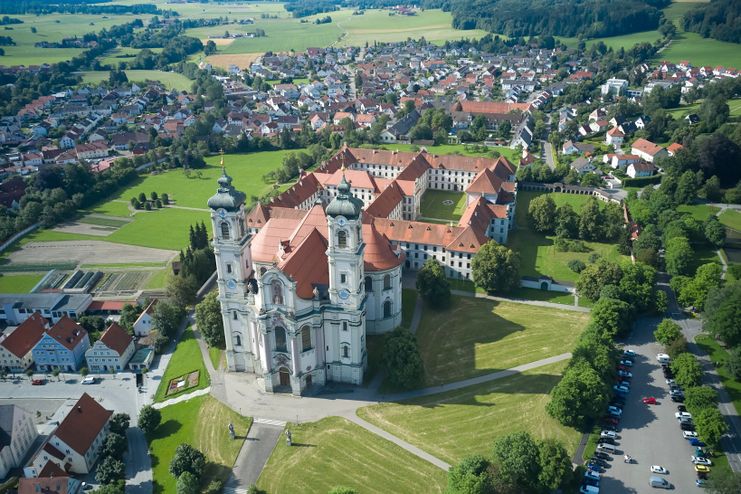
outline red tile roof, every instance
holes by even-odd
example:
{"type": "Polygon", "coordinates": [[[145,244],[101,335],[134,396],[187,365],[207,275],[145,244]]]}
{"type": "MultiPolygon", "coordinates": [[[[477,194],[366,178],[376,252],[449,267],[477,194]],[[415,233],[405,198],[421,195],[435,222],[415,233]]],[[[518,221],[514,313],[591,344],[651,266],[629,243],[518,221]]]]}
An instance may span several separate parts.
{"type": "Polygon", "coordinates": [[[79,454],[84,455],[91,446],[95,439],[108,422],[113,412],[102,407],[96,400],[86,393],[84,393],[53,434],[79,454]]]}
{"type": "Polygon", "coordinates": [[[466,190],[467,193],[494,194],[498,193],[502,184],[502,180],[498,177],[497,177],[493,171],[487,168],[481,171],[474,179],[466,190]]]}
{"type": "Polygon", "coordinates": [[[461,111],[470,113],[491,114],[506,114],[515,111],[520,111],[524,112],[529,110],[531,106],[529,103],[488,102],[480,101],[462,100],[453,104],[450,111],[461,111]]]}
{"type": "Polygon", "coordinates": [[[103,334],[100,339],[108,348],[116,352],[120,356],[122,356],[133,340],[132,336],[123,328],[114,322],[108,328],[103,334]]]}
{"type": "Polygon", "coordinates": [[[371,204],[367,207],[365,212],[370,215],[384,218],[388,217],[391,213],[404,199],[404,194],[398,183],[392,182],[384,191],[375,198],[371,204]]]}
{"type": "Polygon", "coordinates": [[[18,490],[18,494],[67,494],[71,491],[70,478],[66,473],[62,471],[63,475],[59,476],[54,476],[34,478],[23,478],[19,479],[18,490]]]}
{"type": "Polygon", "coordinates": [[[296,284],[296,293],[300,298],[308,300],[313,298],[314,284],[329,284],[329,267],[326,252],[328,246],[327,239],[314,227],[309,234],[298,244],[278,266],[282,272],[291,278],[296,284]]]}
{"type": "Polygon", "coordinates": [[[67,316],[63,316],[48,332],[50,336],[70,350],[73,350],[83,339],[87,337],[87,331],[73,320],[67,316]]]}
{"type": "Polygon", "coordinates": [[[636,149],[652,156],[656,155],[659,152],[664,149],[660,146],[652,142],[642,138],[638,138],[632,145],[632,149],[636,149]]]}
{"type": "Polygon", "coordinates": [[[111,300],[101,300],[97,301],[92,301],[89,307],[88,306],[88,311],[121,311],[126,304],[131,304],[131,301],[111,300]]]}
{"type": "Polygon", "coordinates": [[[34,312],[29,318],[20,325],[8,336],[0,340],[0,345],[18,358],[22,358],[26,356],[38,342],[42,338],[47,326],[47,322],[38,312],[34,312]]]}
{"type": "Polygon", "coordinates": [[[381,271],[393,268],[399,266],[403,260],[402,256],[397,256],[391,246],[389,239],[377,229],[371,216],[364,216],[362,230],[363,240],[365,244],[364,259],[364,263],[365,271],[381,271]]]}

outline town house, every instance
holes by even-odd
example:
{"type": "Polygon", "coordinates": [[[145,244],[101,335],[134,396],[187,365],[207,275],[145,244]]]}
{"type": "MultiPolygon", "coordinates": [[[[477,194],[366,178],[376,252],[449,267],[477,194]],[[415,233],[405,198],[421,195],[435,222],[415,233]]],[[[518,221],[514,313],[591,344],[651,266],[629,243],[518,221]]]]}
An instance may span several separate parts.
{"type": "Polygon", "coordinates": [[[48,327],[48,322],[37,312],[33,314],[14,330],[7,335],[8,329],[0,338],[0,366],[10,372],[19,373],[23,372],[33,364],[33,360],[32,351],[34,347],[40,340],[48,327]]]}
{"type": "Polygon", "coordinates": [[[5,478],[11,469],[18,468],[31,447],[38,435],[32,414],[25,409],[13,404],[0,405],[0,479],[5,478]]]}
{"type": "Polygon", "coordinates": [[[78,371],[82,366],[86,351],[90,345],[87,331],[71,319],[65,316],[43,335],[32,351],[37,370],[41,372],[46,372],[58,368],[62,371],[78,371]]]}
{"type": "Polygon", "coordinates": [[[93,344],[85,353],[87,364],[90,371],[95,373],[110,372],[116,372],[124,370],[129,360],[135,352],[135,346],[133,338],[126,330],[114,322],[108,328],[103,334],[100,339],[93,344]]]}

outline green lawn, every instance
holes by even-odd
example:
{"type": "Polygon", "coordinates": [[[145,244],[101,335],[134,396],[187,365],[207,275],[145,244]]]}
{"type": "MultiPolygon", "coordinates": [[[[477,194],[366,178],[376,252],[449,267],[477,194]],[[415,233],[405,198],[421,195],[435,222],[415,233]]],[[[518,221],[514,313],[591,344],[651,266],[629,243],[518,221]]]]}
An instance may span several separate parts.
{"type": "Polygon", "coordinates": [[[209,357],[214,368],[215,369],[219,369],[223,353],[222,349],[211,347],[209,347],[209,357]]]}
{"type": "Polygon", "coordinates": [[[735,407],[737,412],[741,413],[741,382],[733,377],[723,364],[729,357],[729,352],[709,335],[700,335],[695,338],[695,342],[707,353],[712,361],[716,366],[716,370],[735,407]]]}
{"type": "Polygon", "coordinates": [[[425,368],[427,386],[456,381],[513,367],[570,351],[576,339],[588,322],[589,315],[585,313],[539,307],[522,304],[454,296],[450,309],[443,311],[425,309],[420,325],[416,334],[425,368]]]}
{"type": "Polygon", "coordinates": [[[715,207],[707,205],[701,204],[695,205],[681,205],[677,207],[677,211],[681,213],[686,213],[698,220],[703,222],[712,216],[716,214],[719,209],[715,207]]]}
{"type": "Polygon", "coordinates": [[[176,479],[169,473],[169,464],[178,445],[188,443],[202,451],[208,460],[202,481],[203,488],[212,480],[226,481],[251,425],[252,420],[233,411],[210,396],[202,396],[163,408],[161,424],[149,437],[153,468],[155,494],[176,494],[176,479]],[[233,440],[229,438],[228,428],[229,422],[234,425],[237,439],[233,440]]]}
{"type": "MultiPolygon", "coordinates": [[[[102,56],[99,59],[102,65],[110,65],[115,68],[118,68],[119,63],[132,61],[141,50],[137,48],[125,47],[117,47],[107,52],[102,56]]],[[[163,48],[149,48],[152,52],[157,53],[161,52],[163,48]]]]}
{"type": "Polygon", "coordinates": [[[490,455],[491,448],[495,440],[506,433],[522,430],[529,432],[536,438],[554,438],[563,442],[568,451],[574,452],[581,435],[573,429],[564,427],[545,412],[545,406],[549,400],[549,392],[558,382],[567,363],[563,361],[502,379],[455,391],[397,403],[387,403],[360,408],[358,415],[398,437],[451,464],[458,463],[465,455],[476,454],[490,455]]]}
{"type": "Polygon", "coordinates": [[[741,232],[741,214],[737,211],[728,209],[719,215],[720,222],[728,227],[741,232]]]}
{"type": "Polygon", "coordinates": [[[699,266],[709,263],[714,263],[721,264],[716,248],[706,244],[696,244],[692,246],[694,253],[693,259],[689,272],[694,273],[699,266]]]}
{"type": "Polygon", "coordinates": [[[172,272],[169,267],[164,269],[155,270],[152,274],[144,288],[147,289],[156,290],[165,289],[169,278],[169,274],[172,272]]]}
{"type": "Polygon", "coordinates": [[[458,192],[434,190],[429,189],[423,193],[421,201],[421,216],[425,218],[437,219],[438,220],[458,222],[466,208],[466,194],[462,192],[458,192]],[[450,203],[445,204],[446,200],[450,203]]]}
{"type": "Polygon", "coordinates": [[[408,328],[411,326],[418,293],[416,289],[402,289],[402,326],[408,328]]]}
{"type": "Polygon", "coordinates": [[[537,300],[568,305],[574,305],[574,295],[569,293],[564,293],[521,287],[510,291],[506,295],[507,297],[518,298],[528,300],[537,300]]]}
{"type": "Polygon", "coordinates": [[[111,242],[157,248],[177,251],[186,247],[189,241],[189,227],[199,222],[205,222],[210,232],[210,220],[209,213],[205,211],[193,211],[170,208],[165,208],[158,210],[137,212],[134,220],[103,239],[111,242]]]}
{"type": "MultiPolygon", "coordinates": [[[[174,89],[178,91],[190,91],[193,82],[183,75],[175,72],[169,72],[158,70],[127,70],[125,71],[129,81],[143,83],[147,81],[156,81],[161,83],[168,89],[174,89]]],[[[108,80],[109,75],[109,71],[86,71],[79,74],[83,77],[82,83],[95,84],[108,80]]]]}
{"type": "Polygon", "coordinates": [[[404,450],[398,446],[340,417],[331,417],[315,422],[290,426],[294,446],[289,447],[281,437],[272,453],[257,482],[258,487],[271,494],[295,492],[312,493],[325,493],[337,486],[349,487],[363,493],[409,493],[413,492],[440,493],[444,491],[446,483],[446,473],[437,467],[404,450]]]}
{"type": "Polygon", "coordinates": [[[87,215],[77,220],[80,223],[109,227],[119,228],[129,223],[129,220],[118,217],[101,216],[93,215],[87,215]]]}
{"type": "Polygon", "coordinates": [[[371,146],[369,147],[391,150],[396,150],[404,152],[413,152],[424,147],[429,153],[441,155],[458,154],[465,156],[487,157],[494,158],[493,152],[495,151],[506,158],[515,165],[519,162],[519,156],[517,150],[507,147],[499,146],[487,147],[484,152],[475,151],[476,145],[456,144],[446,144],[431,146],[421,146],[409,144],[391,144],[379,146],[371,146]]]}
{"type": "MultiPolygon", "coordinates": [[[[520,191],[517,193],[516,216],[516,223],[518,227],[528,227],[528,211],[531,200],[540,195],[544,195],[544,192],[526,191],[520,191]]],[[[582,206],[593,196],[584,195],[561,193],[547,193],[554,201],[557,207],[567,204],[572,206],[574,210],[578,213],[582,206]]],[[[599,201],[597,202],[602,206],[605,204],[599,201]]]]}
{"type": "Polygon", "coordinates": [[[175,378],[196,370],[200,371],[199,384],[195,387],[189,388],[188,393],[209,386],[209,376],[206,370],[198,344],[193,335],[192,331],[189,327],[183,334],[177,345],[176,349],[160,382],[154,398],[154,402],[160,402],[178,395],[177,394],[166,396],[167,388],[171,380],[175,378]]]}
{"type": "Polygon", "coordinates": [[[13,275],[0,275],[0,293],[9,293],[22,294],[29,293],[32,288],[43,278],[44,274],[15,274],[13,275]]]}
{"type": "Polygon", "coordinates": [[[668,48],[657,56],[657,60],[665,60],[676,63],[685,60],[689,61],[695,66],[709,65],[713,66],[720,65],[728,67],[741,67],[741,51],[738,44],[720,41],[710,38],[703,38],[698,34],[690,32],[680,32],[677,37],[668,48]]]}
{"type": "MultiPolygon", "coordinates": [[[[627,50],[637,43],[653,43],[662,37],[658,30],[652,30],[643,32],[633,33],[625,35],[601,38],[597,38],[586,41],[588,47],[599,42],[603,42],[607,47],[616,50],[623,48],[627,50]]],[[[579,41],[578,38],[558,37],[563,43],[570,47],[576,47],[579,41]]]]}

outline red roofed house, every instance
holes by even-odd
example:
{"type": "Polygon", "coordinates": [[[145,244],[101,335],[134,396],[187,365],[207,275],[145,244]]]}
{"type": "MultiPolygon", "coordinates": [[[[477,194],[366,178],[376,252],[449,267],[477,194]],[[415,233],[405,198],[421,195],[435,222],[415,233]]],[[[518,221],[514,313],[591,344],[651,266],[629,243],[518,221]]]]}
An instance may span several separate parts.
{"type": "Polygon", "coordinates": [[[668,153],[669,156],[675,156],[680,150],[684,148],[684,146],[678,143],[671,143],[666,149],[668,153]]]}
{"type": "Polygon", "coordinates": [[[37,371],[46,372],[58,368],[62,371],[77,371],[82,367],[86,351],[90,345],[87,331],[68,316],[63,316],[53,327],[45,332],[32,350],[33,357],[37,371]]]}
{"type": "Polygon", "coordinates": [[[154,308],[158,300],[154,299],[142,312],[134,323],[133,328],[134,334],[137,336],[146,336],[150,333],[153,328],[152,324],[152,320],[154,313],[154,308]]]}
{"type": "Polygon", "coordinates": [[[48,327],[47,321],[37,312],[34,313],[9,334],[5,333],[0,337],[0,367],[4,367],[13,372],[23,372],[33,364],[33,360],[32,351],[34,347],[40,340],[48,327]]]}
{"type": "Polygon", "coordinates": [[[60,470],[61,474],[36,478],[23,478],[19,479],[18,490],[18,494],[76,494],[81,492],[81,482],[73,477],[66,475],[64,471],[60,470]]]}
{"type": "Polygon", "coordinates": [[[647,162],[652,163],[656,159],[668,156],[668,151],[664,148],[652,142],[642,138],[638,138],[632,145],[632,154],[638,155],[647,162]]]}
{"type": "Polygon", "coordinates": [[[254,373],[266,392],[289,392],[298,395],[314,385],[323,385],[330,381],[361,384],[367,363],[366,335],[388,333],[401,323],[401,289],[402,269],[417,270],[430,258],[440,262],[449,277],[470,278],[472,256],[489,240],[505,242],[514,222],[516,192],[515,167],[503,157],[493,158],[433,155],[423,150],[415,153],[343,147],[338,153],[266,205],[258,204],[249,214],[244,211],[245,194],[234,188],[226,172],[219,179],[217,193],[208,200],[214,235],[220,303],[225,334],[227,366],[230,371],[254,373]],[[419,221],[421,198],[426,191],[457,192],[466,199],[466,209],[456,226],[419,221]]]}
{"type": "Polygon", "coordinates": [[[78,474],[86,474],[90,472],[98,458],[100,450],[109,432],[109,422],[113,412],[106,409],[85,392],[70,410],[63,421],[49,437],[44,445],[36,454],[24,471],[25,477],[40,477],[44,470],[50,468],[46,465],[51,462],[64,472],[78,474]]]}
{"type": "Polygon", "coordinates": [[[88,368],[92,373],[113,372],[123,371],[135,350],[135,346],[133,338],[126,330],[114,322],[108,328],[103,334],[100,339],[93,344],[85,353],[88,368]]]}
{"type": "Polygon", "coordinates": [[[606,143],[613,146],[615,149],[619,149],[622,145],[624,140],[625,134],[617,127],[610,129],[606,134],[606,143]]]}

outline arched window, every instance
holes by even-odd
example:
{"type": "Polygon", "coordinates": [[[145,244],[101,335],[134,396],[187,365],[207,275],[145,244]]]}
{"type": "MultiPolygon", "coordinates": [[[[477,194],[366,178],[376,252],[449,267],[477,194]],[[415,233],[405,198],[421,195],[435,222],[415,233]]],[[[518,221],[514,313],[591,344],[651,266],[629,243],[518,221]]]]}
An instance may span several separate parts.
{"type": "Polygon", "coordinates": [[[372,279],[370,276],[366,276],[368,277],[365,277],[365,283],[364,281],[365,287],[365,291],[368,292],[372,292],[373,288],[372,287],[372,279]]]}
{"type": "Polygon", "coordinates": [[[343,230],[339,230],[337,234],[337,244],[339,248],[346,248],[347,246],[347,232],[343,230]]]}
{"type": "Polygon", "coordinates": [[[388,318],[391,317],[392,307],[392,303],[389,299],[384,302],[383,310],[384,314],[384,318],[388,318]]]}
{"type": "Polygon", "coordinates": [[[282,327],[279,326],[275,328],[275,351],[286,352],[287,350],[286,330],[282,327]]]}
{"type": "Polygon", "coordinates": [[[220,225],[221,231],[221,237],[224,239],[229,239],[230,237],[230,228],[228,223],[223,221],[220,225]]]}
{"type": "Polygon", "coordinates": [[[241,338],[242,337],[238,334],[235,334],[235,346],[239,347],[240,346],[242,345],[241,338]]]}
{"type": "Polygon", "coordinates": [[[383,282],[384,286],[384,290],[389,289],[391,288],[391,284],[390,275],[389,276],[388,274],[384,276],[383,282]]]}
{"type": "Polygon", "coordinates": [[[276,279],[271,282],[271,296],[273,304],[282,305],[283,303],[283,299],[282,286],[279,280],[276,279]]]}
{"type": "Polygon", "coordinates": [[[304,352],[312,349],[311,336],[311,328],[308,326],[304,326],[301,330],[301,336],[302,352],[304,352]]]}
{"type": "Polygon", "coordinates": [[[341,347],[342,349],[342,357],[345,358],[350,358],[350,349],[349,345],[346,344],[341,347]]]}

